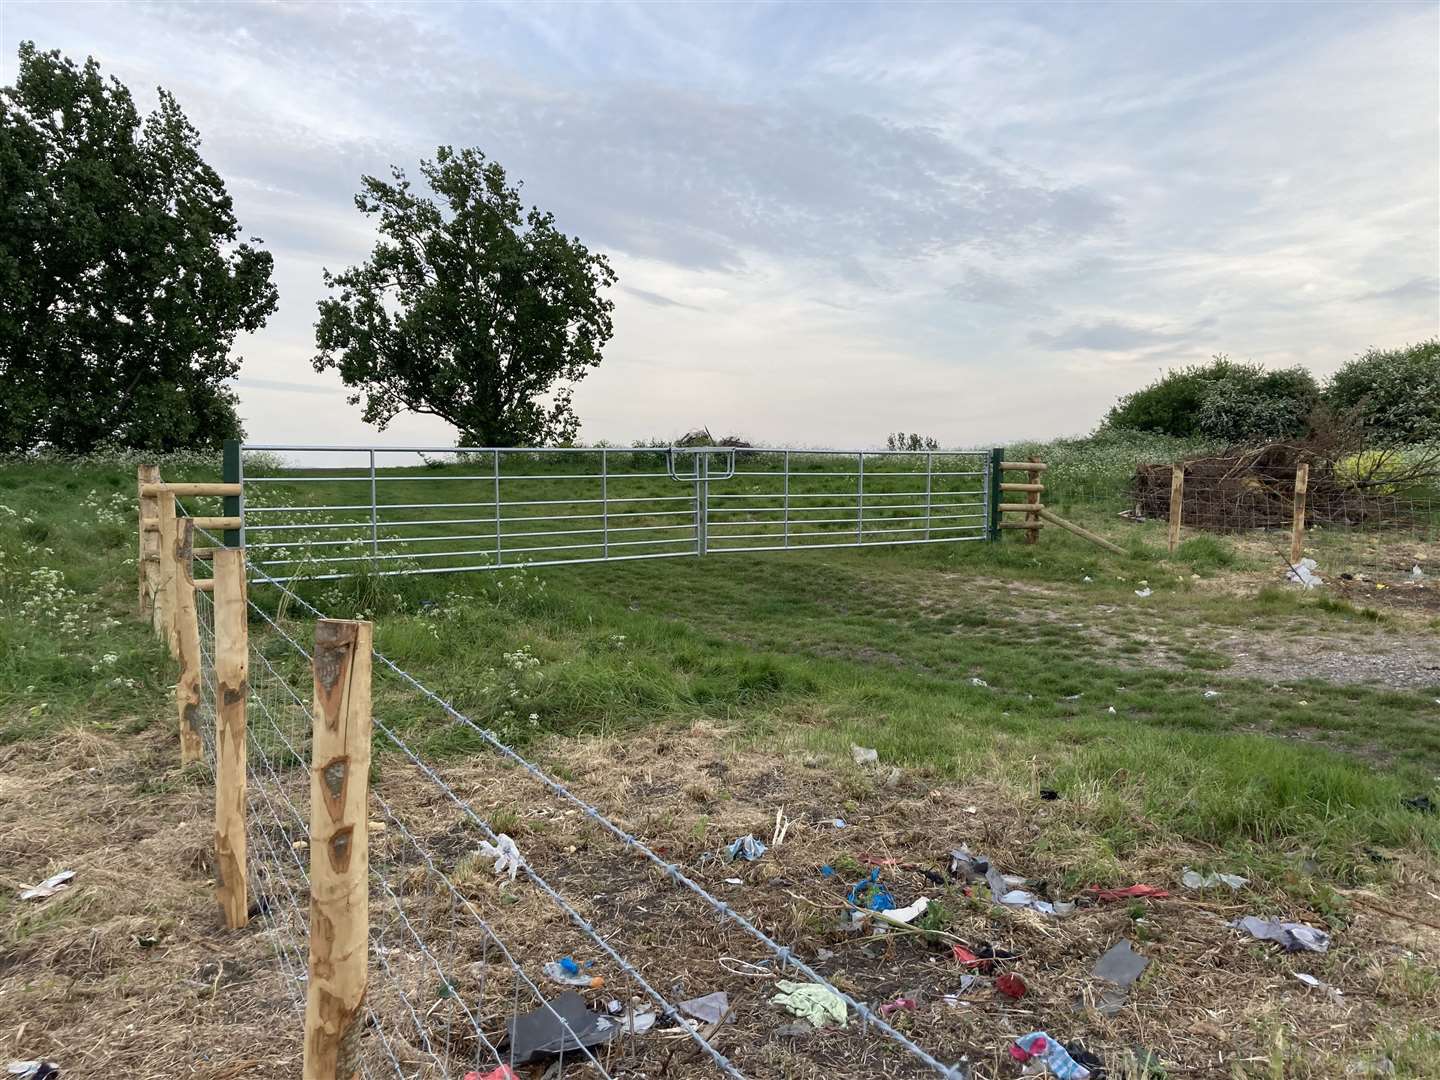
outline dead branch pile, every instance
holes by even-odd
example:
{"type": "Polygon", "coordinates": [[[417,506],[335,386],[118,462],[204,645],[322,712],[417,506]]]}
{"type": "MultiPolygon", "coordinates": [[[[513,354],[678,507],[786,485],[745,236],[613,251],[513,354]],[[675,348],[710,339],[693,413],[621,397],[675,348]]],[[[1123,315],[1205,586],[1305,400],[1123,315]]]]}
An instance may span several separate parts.
{"type": "MultiPolygon", "coordinates": [[[[1303,463],[1310,465],[1306,520],[1313,526],[1404,525],[1414,520],[1414,504],[1396,491],[1401,485],[1358,476],[1326,447],[1275,442],[1264,446],[1234,449],[1184,460],[1183,521],[1187,526],[1218,531],[1291,527],[1293,519],[1293,502],[1297,467],[1303,463]]],[[[1172,464],[1141,464],[1132,476],[1130,493],[1136,517],[1167,517],[1170,511],[1172,464]]]]}

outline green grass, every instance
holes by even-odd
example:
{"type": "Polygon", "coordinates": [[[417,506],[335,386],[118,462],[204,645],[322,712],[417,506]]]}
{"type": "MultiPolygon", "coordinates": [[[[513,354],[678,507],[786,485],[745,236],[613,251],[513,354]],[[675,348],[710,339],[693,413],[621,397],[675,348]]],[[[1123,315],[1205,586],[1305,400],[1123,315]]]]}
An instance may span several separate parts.
{"type": "MultiPolygon", "coordinates": [[[[1402,808],[1402,796],[1433,790],[1440,759],[1435,687],[1411,693],[1325,683],[1278,671],[1273,679],[1236,678],[1214,639],[1225,633],[1391,633],[1384,616],[1279,587],[1240,597],[1195,588],[1193,582],[1245,564],[1223,540],[1197,536],[1168,559],[1148,531],[1134,534],[1132,555],[1111,557],[1062,532],[1050,531],[1039,545],[975,543],[914,548],[754,554],[304,585],[301,593],[332,615],[373,617],[380,648],[478,722],[523,748],[544,735],[629,732],[707,717],[761,746],[783,741],[845,758],[852,742],[879,748],[882,759],[929,770],[938,778],[993,777],[1021,789],[1057,787],[1074,811],[1063,832],[1038,841],[1074,850],[1077,879],[1116,880],[1130,852],[1166,841],[1214,845],[1218,861],[1276,866],[1302,852],[1339,880],[1362,880],[1379,873],[1367,847],[1440,851],[1440,821],[1402,808]]],[[[146,720],[170,724],[168,661],[145,627],[134,621],[133,465],[0,465],[0,535],[0,742],[39,739],[69,722],[125,731],[146,720]]],[[[484,740],[381,672],[377,677],[377,713],[425,755],[483,753],[484,740]]],[[[306,686],[304,663],[257,624],[253,639],[287,680],[306,686]]],[[[177,463],[166,479],[213,478],[213,472],[177,463]]],[[[320,484],[296,496],[336,501],[320,484]]],[[[253,598],[270,605],[274,592],[256,586],[253,598]]]]}

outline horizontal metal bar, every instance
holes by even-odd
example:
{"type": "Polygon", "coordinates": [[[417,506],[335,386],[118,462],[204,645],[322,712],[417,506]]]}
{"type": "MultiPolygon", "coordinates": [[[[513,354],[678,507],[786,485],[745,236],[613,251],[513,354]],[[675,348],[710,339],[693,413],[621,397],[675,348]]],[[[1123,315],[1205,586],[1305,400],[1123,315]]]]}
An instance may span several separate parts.
{"type": "MultiPolygon", "coordinates": [[[[710,546],[706,551],[717,553],[734,553],[741,552],[814,550],[832,548],[850,548],[855,549],[886,546],[905,546],[927,544],[985,541],[986,533],[982,530],[971,536],[946,537],[939,539],[923,540],[877,541],[872,544],[861,545],[853,541],[845,543],[807,544],[792,544],[788,549],[781,545],[729,547],[717,546],[710,546]]],[[[791,540],[795,539],[797,535],[792,533],[791,540]]],[[[823,536],[832,534],[813,534],[819,536],[823,536]]],[[[810,534],[798,534],[802,536],[810,534]]]]}
{"type": "MultiPolygon", "coordinates": [[[[593,558],[548,560],[524,560],[492,564],[451,567],[416,568],[388,571],[380,571],[368,576],[382,577],[500,570],[521,567],[537,567],[667,558],[696,557],[696,551],[689,550],[680,552],[642,553],[593,558]]],[[[270,576],[251,585],[262,585],[271,583],[304,582],[348,579],[357,575],[345,573],[310,575],[270,576]]]]}
{"type": "MultiPolygon", "coordinates": [[[[718,499],[737,500],[784,499],[783,491],[776,492],[748,493],[741,494],[711,493],[710,501],[718,499]]],[[[862,497],[866,499],[885,497],[907,497],[925,500],[930,493],[922,490],[914,492],[864,492],[862,497]]],[[[847,497],[861,494],[854,492],[838,492],[796,493],[792,492],[790,498],[824,498],[847,497]]],[[[972,491],[936,492],[932,493],[941,496],[952,496],[970,494],[983,495],[983,491],[976,489],[972,491]]],[[[871,504],[867,503],[866,509],[872,509],[871,504]]]]}
{"type": "MultiPolygon", "coordinates": [[[[792,469],[788,474],[793,480],[800,477],[828,477],[859,476],[858,472],[843,472],[824,470],[814,470],[792,469]]],[[[756,470],[745,470],[737,468],[732,479],[747,477],[785,477],[786,471],[756,470]]],[[[984,471],[970,471],[936,470],[929,474],[934,477],[949,476],[979,477],[989,475],[984,471]]],[[[918,471],[888,472],[882,469],[867,470],[867,475],[888,476],[911,476],[924,477],[926,473],[918,471]]],[[[867,460],[871,455],[867,452],[867,460]]]]}
{"type": "MultiPolygon", "coordinates": [[[[790,525],[837,524],[853,530],[860,520],[856,516],[846,519],[798,519],[792,518],[781,521],[766,521],[748,520],[724,522],[711,522],[711,527],[758,527],[779,529],[790,525]]],[[[983,512],[975,514],[931,515],[917,515],[901,517],[873,519],[875,525],[886,523],[899,523],[919,521],[947,521],[983,519],[987,516],[983,512]]],[[[872,519],[867,518],[864,523],[867,531],[871,531],[872,519]]],[[[736,534],[715,534],[727,538],[736,534]]]]}
{"type": "MultiPolygon", "coordinates": [[[[709,509],[711,514],[745,514],[784,511],[784,506],[778,507],[717,507],[709,509]]],[[[922,502],[907,504],[865,504],[864,509],[867,514],[873,511],[894,510],[909,510],[924,509],[928,504],[922,502]]],[[[848,506],[806,506],[798,508],[806,512],[836,510],[845,510],[856,512],[858,508],[855,503],[848,506]]],[[[944,504],[932,503],[928,505],[937,508],[941,507],[950,508],[954,507],[983,506],[984,502],[978,499],[970,502],[948,503],[944,504]]]]}

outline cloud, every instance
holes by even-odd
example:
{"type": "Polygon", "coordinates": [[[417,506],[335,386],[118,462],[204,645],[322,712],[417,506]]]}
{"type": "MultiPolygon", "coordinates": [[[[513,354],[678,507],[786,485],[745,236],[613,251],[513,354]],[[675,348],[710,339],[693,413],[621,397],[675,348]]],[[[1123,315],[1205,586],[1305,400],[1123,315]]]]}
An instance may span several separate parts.
{"type": "Polygon", "coordinates": [[[1435,304],[1440,304],[1440,277],[1430,277],[1420,276],[1388,288],[1364,293],[1354,296],[1354,301],[1367,301],[1371,300],[1394,301],[1428,300],[1435,304]]]}
{"type": "Polygon", "coordinates": [[[681,308],[694,311],[704,311],[705,309],[694,305],[675,300],[655,292],[627,285],[621,285],[620,288],[625,292],[638,298],[647,303],[662,307],[668,307],[681,308]]]}
{"type": "Polygon", "coordinates": [[[1093,322],[1076,323],[1054,331],[1033,330],[1028,336],[1031,343],[1052,351],[1088,350],[1093,351],[1124,352],[1149,349],[1191,340],[1214,325],[1214,319],[1202,320],[1188,327],[1177,329],[1132,324],[1116,319],[1101,319],[1093,322]]]}

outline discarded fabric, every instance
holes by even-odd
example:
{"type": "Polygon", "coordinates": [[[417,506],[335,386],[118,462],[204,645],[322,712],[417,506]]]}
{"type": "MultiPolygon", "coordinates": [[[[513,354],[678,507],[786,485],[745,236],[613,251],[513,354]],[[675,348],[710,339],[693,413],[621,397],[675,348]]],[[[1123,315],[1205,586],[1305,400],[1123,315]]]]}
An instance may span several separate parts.
{"type": "Polygon", "coordinates": [[[573,1051],[583,1047],[591,1047],[611,1040],[620,1033],[620,1026],[615,1020],[590,1011],[583,999],[572,990],[549,1002],[513,1019],[508,1026],[507,1035],[510,1049],[506,1055],[514,1065],[524,1065],[537,1056],[573,1051]]]}
{"type": "Polygon", "coordinates": [[[1226,925],[1244,930],[1256,939],[1277,941],[1287,952],[1308,951],[1323,953],[1328,951],[1330,937],[1328,932],[1302,924],[1291,922],[1283,922],[1275,918],[1263,919],[1253,916],[1245,916],[1226,925]]]}
{"type": "Polygon", "coordinates": [[[59,1066],[50,1061],[31,1060],[10,1062],[7,1069],[8,1075],[26,1080],[54,1080],[60,1076],[59,1066]]]}
{"type": "Polygon", "coordinates": [[[1010,1058],[1022,1064],[1028,1064],[1033,1058],[1043,1063],[1047,1070],[1059,1080],[1088,1080],[1091,1074],[1089,1070],[1075,1061],[1063,1046],[1045,1032],[1031,1032],[1017,1040],[1010,1048],[1010,1058]]]}
{"type": "Polygon", "coordinates": [[[494,870],[496,876],[507,872],[511,881],[515,880],[519,869],[523,864],[523,860],[513,839],[503,833],[497,836],[497,845],[486,841],[480,841],[476,851],[483,857],[495,859],[494,870]]]}
{"type": "Polygon", "coordinates": [[[1214,872],[1202,875],[1185,866],[1181,881],[1184,886],[1191,889],[1211,888],[1223,884],[1228,886],[1233,890],[1237,890],[1249,883],[1247,878],[1237,875],[1214,872]]]}
{"type": "Polygon", "coordinates": [[[1299,564],[1292,564],[1286,575],[1287,580],[1299,584],[1306,590],[1312,589],[1323,584],[1323,579],[1315,573],[1318,563],[1313,559],[1307,557],[1300,560],[1299,564]]]}
{"type": "Polygon", "coordinates": [[[707,1025],[715,1025],[721,1023],[729,1012],[728,995],[723,990],[700,997],[677,1003],[680,1010],[707,1025]]]}
{"type": "Polygon", "coordinates": [[[1092,898],[1099,902],[1110,902],[1131,899],[1159,899],[1168,898],[1170,894],[1165,889],[1145,884],[1138,884],[1127,887],[1110,889],[1103,889],[1093,885],[1089,891],[1092,898]]]}
{"type": "Polygon", "coordinates": [[[735,840],[727,848],[728,860],[734,862],[738,857],[752,862],[761,858],[767,849],[766,845],[752,834],[748,834],[735,840]]]}
{"type": "Polygon", "coordinates": [[[847,899],[850,904],[856,907],[876,911],[881,911],[896,908],[893,897],[878,881],[880,870],[875,867],[868,877],[855,884],[848,893],[847,899]]]}
{"type": "Polygon", "coordinates": [[[809,1021],[817,1030],[832,1021],[843,1027],[847,1025],[848,1009],[844,1000],[830,988],[820,983],[802,983],[789,980],[781,980],[776,984],[778,992],[770,999],[772,1003],[781,1005],[794,1015],[809,1021]]]}
{"type": "Polygon", "coordinates": [[[26,889],[20,893],[19,900],[31,900],[48,898],[69,887],[69,883],[75,878],[76,873],[70,870],[66,870],[57,873],[46,879],[36,886],[26,889]]]}
{"type": "Polygon", "coordinates": [[[878,764],[878,751],[873,748],[867,748],[852,744],[851,749],[852,758],[857,765],[878,764]]]}
{"type": "Polygon", "coordinates": [[[1336,1005],[1343,1007],[1345,1003],[1342,992],[1338,989],[1327,984],[1312,975],[1296,972],[1295,978],[1308,986],[1325,992],[1336,1005]]]}

